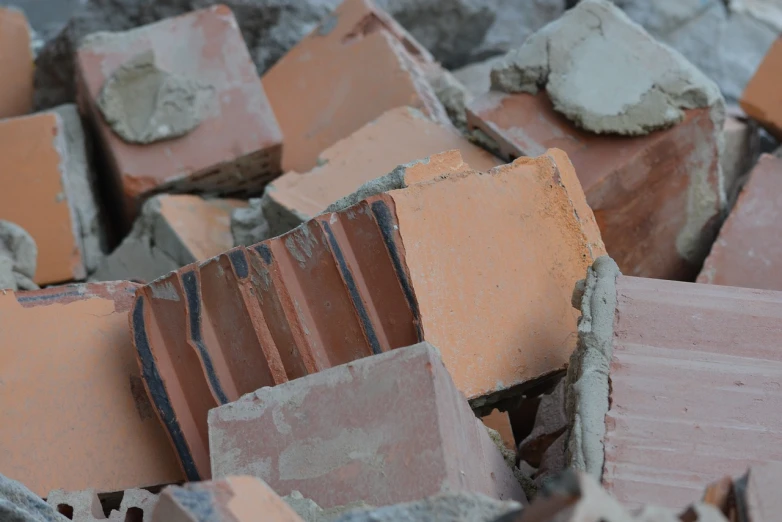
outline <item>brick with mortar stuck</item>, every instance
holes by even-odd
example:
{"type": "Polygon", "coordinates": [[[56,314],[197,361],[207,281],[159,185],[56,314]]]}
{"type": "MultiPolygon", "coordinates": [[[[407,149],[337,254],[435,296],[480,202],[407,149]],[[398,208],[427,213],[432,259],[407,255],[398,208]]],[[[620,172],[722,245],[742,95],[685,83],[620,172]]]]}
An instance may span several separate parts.
{"type": "Polygon", "coordinates": [[[5,189],[0,191],[0,218],[16,223],[29,232],[38,246],[38,262],[34,281],[41,285],[84,279],[88,272],[96,268],[102,255],[103,235],[94,185],[87,161],[84,138],[80,120],[74,106],[65,105],[47,112],[0,121],[0,139],[5,151],[0,157],[0,174],[5,189]]]}
{"type": "Polygon", "coordinates": [[[782,78],[782,37],[780,37],[772,45],[742,94],[740,101],[740,106],[749,116],[757,121],[779,140],[782,140],[782,95],[778,87],[782,78]]]}
{"type": "Polygon", "coordinates": [[[389,109],[401,106],[412,106],[438,121],[448,125],[448,116],[426,79],[428,68],[434,62],[425,50],[370,0],[346,0],[294,47],[261,78],[285,138],[282,165],[284,171],[306,172],[316,167],[319,154],[338,141],[345,138],[389,109]]]}
{"type": "Polygon", "coordinates": [[[155,486],[181,480],[182,475],[175,456],[149,402],[136,362],[127,326],[129,310],[137,285],[124,282],[55,287],[45,290],[0,294],[0,382],[0,409],[3,426],[13,426],[14,430],[0,430],[0,467],[26,484],[35,493],[42,496],[55,489],[74,491],[91,488],[99,493],[119,491],[127,488],[155,486]]]}
{"type": "Polygon", "coordinates": [[[698,278],[699,283],[713,284],[782,291],[782,243],[774,239],[782,235],[782,159],[764,153],[750,174],[749,179],[739,195],[735,206],[723,226],[698,278]]]}
{"type": "MultiPolygon", "coordinates": [[[[260,190],[264,183],[279,174],[282,136],[232,12],[226,6],[218,5],[121,33],[98,33],[84,40],[77,55],[79,103],[82,110],[93,122],[103,143],[113,175],[113,183],[122,195],[123,215],[128,227],[141,199],[156,191],[165,190],[181,192],[195,190],[221,194],[260,190]],[[202,119],[194,129],[181,136],[145,144],[129,143],[116,133],[103,116],[99,103],[104,87],[116,79],[111,76],[123,67],[128,67],[151,52],[155,67],[200,88],[199,95],[186,103],[186,109],[197,111],[202,119]]],[[[132,91],[136,98],[118,100],[135,119],[127,121],[129,126],[152,122],[136,122],[141,116],[151,117],[158,91],[149,92],[149,98],[138,99],[138,91],[153,80],[141,75],[132,91]],[[130,103],[150,105],[140,108],[130,103]]],[[[165,83],[158,90],[167,93],[165,83]]],[[[158,125],[153,130],[170,128],[158,125]]]]}
{"type": "Polygon", "coordinates": [[[5,118],[24,115],[30,112],[32,107],[34,60],[31,44],[30,26],[23,12],[11,7],[0,7],[0,68],[3,72],[4,77],[0,85],[0,119],[5,118]]]}
{"type": "Polygon", "coordinates": [[[293,509],[259,478],[248,476],[232,476],[219,480],[168,487],[160,494],[160,499],[153,513],[151,522],[253,522],[261,519],[265,522],[303,522],[293,509]]]}
{"type": "Polygon", "coordinates": [[[297,490],[324,509],[361,501],[377,506],[415,500],[446,490],[479,492],[494,498],[523,501],[524,494],[483,425],[474,415],[463,395],[458,392],[436,349],[426,342],[384,354],[366,358],[270,388],[265,388],[209,412],[209,427],[212,465],[216,478],[238,473],[254,473],[283,496],[297,490]]]}

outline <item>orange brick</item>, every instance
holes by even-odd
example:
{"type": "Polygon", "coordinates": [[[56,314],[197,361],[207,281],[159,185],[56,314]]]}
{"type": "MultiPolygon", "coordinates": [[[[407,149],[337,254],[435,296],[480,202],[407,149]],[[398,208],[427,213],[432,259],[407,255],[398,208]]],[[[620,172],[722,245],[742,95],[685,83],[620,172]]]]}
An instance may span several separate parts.
{"type": "Polygon", "coordinates": [[[282,137],[233,14],[226,6],[215,6],[122,33],[100,33],[84,41],[77,54],[79,102],[82,109],[94,122],[109,158],[114,182],[125,197],[125,216],[129,225],[139,201],[155,190],[182,191],[198,190],[214,193],[228,193],[259,189],[279,172],[282,137]],[[159,67],[211,87],[205,118],[194,130],[184,136],[144,145],[128,143],[118,136],[106,122],[97,105],[102,89],[115,70],[144,53],[151,51],[159,67]]]}
{"type": "MultiPolygon", "coordinates": [[[[381,194],[368,194],[355,205],[321,215],[289,233],[246,248],[238,247],[225,254],[234,268],[223,268],[225,285],[238,289],[208,298],[217,302],[206,304],[205,264],[186,267],[139,290],[134,307],[132,328],[145,380],[191,478],[208,476],[203,438],[206,411],[242,392],[229,368],[243,359],[263,358],[270,368],[283,364],[284,376],[271,371],[277,383],[424,340],[439,344],[445,363],[460,390],[469,398],[485,404],[564,368],[575,345],[577,312],[570,307],[572,286],[595,257],[605,253],[598,229],[567,156],[556,149],[538,158],[527,158],[481,173],[470,170],[455,153],[445,153],[409,168],[409,186],[381,194]],[[239,327],[255,329],[243,350],[230,352],[230,338],[239,327]],[[221,318],[203,315],[222,308],[234,311],[221,318]]],[[[246,387],[276,384],[266,373],[256,372],[246,387]]]]}
{"type": "Polygon", "coordinates": [[[599,135],[579,129],[554,110],[545,91],[534,95],[523,93],[510,95],[497,92],[489,92],[468,106],[468,122],[495,141],[504,157],[535,156],[552,147],[559,147],[567,153],[575,166],[588,202],[594,212],[608,251],[625,274],[637,276],[674,279],[690,279],[695,277],[698,266],[694,259],[705,255],[715,232],[723,199],[719,182],[719,160],[713,122],[708,109],[688,110],[683,122],[669,129],[638,137],[599,135]],[[692,198],[699,198],[700,205],[690,207],[692,198]],[[696,179],[695,174],[703,174],[703,179],[696,179]]]}
{"type": "Polygon", "coordinates": [[[697,280],[702,283],[772,290],[782,290],[782,244],[776,239],[780,237],[780,223],[782,219],[782,159],[764,153],[752,172],[731,213],[725,222],[697,280]]]}
{"type": "Polygon", "coordinates": [[[32,108],[34,61],[31,45],[30,27],[24,14],[18,9],[0,7],[0,68],[3,72],[3,79],[0,83],[0,118],[5,118],[24,115],[30,112],[32,108]]]}
{"type": "Polygon", "coordinates": [[[261,78],[285,137],[282,166],[284,171],[306,172],[316,167],[318,155],[339,140],[345,138],[389,109],[408,105],[416,108],[438,121],[449,125],[447,114],[426,79],[426,67],[433,62],[424,49],[369,0],[346,0],[314,30],[292,49],[261,78]]]}
{"type": "Polygon", "coordinates": [[[505,447],[515,453],[517,450],[516,444],[509,417],[507,412],[503,412],[498,410],[494,410],[488,415],[480,418],[487,427],[497,431],[500,435],[505,447]]]}
{"type": "Polygon", "coordinates": [[[452,127],[439,124],[427,118],[415,109],[400,107],[388,111],[372,122],[325,150],[319,157],[320,165],[307,173],[289,172],[269,184],[262,204],[270,230],[270,237],[279,235],[320,214],[333,202],[356,191],[362,184],[391,172],[395,167],[451,149],[458,149],[465,163],[477,170],[484,171],[500,164],[498,159],[469,142],[454,131],[452,127]]]}
{"type": "Polygon", "coordinates": [[[296,512],[260,479],[248,476],[232,476],[219,480],[168,487],[160,494],[160,499],[152,515],[151,522],[253,522],[259,520],[271,522],[303,522],[296,512]]]}
{"type": "Polygon", "coordinates": [[[0,121],[0,142],[4,148],[0,158],[0,178],[5,189],[0,191],[0,218],[16,223],[30,233],[38,247],[38,261],[34,281],[41,285],[84,279],[88,268],[94,270],[102,253],[99,238],[91,229],[100,229],[96,197],[91,186],[81,126],[74,106],[63,106],[52,111],[0,121]]]}
{"type": "Polygon", "coordinates": [[[782,38],[778,38],[772,45],[765,57],[745,88],[740,100],[740,106],[747,114],[758,122],[779,140],[782,140],[782,94],[778,87],[782,78],[782,38]]]}
{"type": "Polygon", "coordinates": [[[146,394],[134,354],[127,326],[129,308],[137,285],[125,282],[55,287],[45,290],[0,295],[0,399],[1,425],[14,428],[0,431],[0,466],[3,471],[23,482],[36,494],[43,496],[55,489],[71,490],[93,489],[100,493],[171,483],[183,479],[178,464],[146,394]]]}

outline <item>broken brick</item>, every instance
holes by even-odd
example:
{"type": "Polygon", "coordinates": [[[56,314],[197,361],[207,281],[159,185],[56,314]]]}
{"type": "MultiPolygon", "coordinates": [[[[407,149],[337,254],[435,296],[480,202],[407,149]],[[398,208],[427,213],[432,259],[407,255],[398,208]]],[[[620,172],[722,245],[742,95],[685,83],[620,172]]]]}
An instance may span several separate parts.
{"type": "Polygon", "coordinates": [[[146,201],[130,233],[116,249],[105,258],[91,279],[99,281],[122,280],[151,281],[183,266],[218,255],[234,246],[230,226],[230,216],[232,211],[247,204],[239,200],[229,199],[206,199],[193,195],[178,195],[164,194],[153,197],[146,201]]]}
{"type": "Polygon", "coordinates": [[[136,362],[127,326],[128,314],[137,285],[125,282],[84,284],[0,295],[0,344],[3,348],[0,369],[0,408],[3,426],[13,426],[14,430],[0,430],[0,461],[4,470],[24,483],[40,497],[55,489],[74,491],[92,488],[99,493],[171,483],[182,479],[176,458],[149,402],[136,362]]]}
{"type": "Polygon", "coordinates": [[[782,244],[772,239],[778,237],[782,218],[782,159],[764,153],[752,171],[731,213],[725,222],[697,280],[702,283],[772,290],[782,290],[782,275],[779,262],[782,257],[782,244]]]}
{"type": "Polygon", "coordinates": [[[515,454],[517,450],[516,444],[511,425],[508,413],[500,410],[494,410],[488,415],[481,417],[482,422],[489,428],[497,432],[506,448],[515,454]]]}
{"type": "Polygon", "coordinates": [[[606,489],[626,505],[635,506],[650,502],[677,509],[687,505],[717,476],[740,474],[747,466],[782,461],[782,426],[776,413],[782,405],[782,396],[776,383],[782,381],[782,355],[777,347],[782,331],[782,292],[778,292],[620,276],[610,259],[602,258],[590,269],[581,303],[583,314],[579,327],[579,346],[567,371],[567,413],[570,427],[567,444],[568,464],[601,478],[606,489]]]}
{"type": "MultiPolygon", "coordinates": [[[[121,33],[98,33],[85,39],[78,51],[77,61],[79,101],[80,107],[97,129],[111,166],[113,184],[122,196],[117,203],[122,206],[126,227],[130,224],[142,199],[154,192],[165,191],[183,192],[195,190],[217,194],[235,193],[260,190],[265,182],[279,174],[282,136],[232,12],[226,6],[218,5],[121,33]],[[198,110],[203,119],[193,130],[177,137],[144,144],[129,143],[119,136],[107,122],[98,105],[104,88],[118,69],[150,55],[155,66],[167,74],[175,74],[201,89],[199,97],[187,107],[193,111],[198,110]]],[[[139,117],[151,115],[158,93],[150,93],[149,99],[134,99],[132,103],[147,103],[148,107],[136,110],[133,104],[124,108],[136,118],[127,124],[140,125],[139,117]]]]}
{"type": "Polygon", "coordinates": [[[51,111],[0,121],[0,142],[4,147],[4,152],[0,158],[0,171],[4,185],[9,189],[0,191],[0,218],[16,223],[27,231],[35,241],[38,249],[38,261],[34,281],[41,285],[84,279],[88,272],[95,269],[101,257],[104,240],[94,186],[87,162],[84,138],[78,115],[73,106],[62,106],[51,111]]]}
{"type": "Polygon", "coordinates": [[[426,158],[434,154],[454,149],[459,150],[464,162],[478,171],[488,170],[500,163],[498,159],[469,142],[450,128],[430,120],[414,109],[407,107],[400,107],[388,111],[372,122],[325,150],[319,157],[319,165],[307,173],[289,172],[267,185],[261,204],[265,219],[268,224],[268,238],[280,235],[323,212],[330,204],[354,192],[363,184],[389,173],[398,166],[426,158]]]}
{"type": "Polygon", "coordinates": [[[679,279],[694,278],[696,267],[685,254],[690,239],[698,244],[710,241],[715,219],[720,209],[717,144],[714,138],[714,123],[707,109],[689,110],[683,122],[668,129],[637,137],[594,134],[578,128],[554,110],[545,92],[534,95],[522,93],[512,95],[491,91],[468,106],[468,122],[497,142],[503,157],[536,156],[551,147],[559,147],[566,152],[575,166],[585,194],[599,225],[607,250],[625,273],[636,276],[679,279]],[[706,220],[689,209],[690,192],[701,190],[698,194],[714,202],[704,206],[706,220]],[[702,223],[692,229],[691,223],[702,223]]]}
{"type": "Polygon", "coordinates": [[[209,482],[193,483],[182,486],[170,486],[163,490],[151,518],[151,522],[222,522],[226,521],[249,522],[261,519],[270,522],[301,522],[302,520],[293,509],[286,504],[279,496],[258,478],[247,476],[233,476],[209,482]]]}
{"type": "Polygon", "coordinates": [[[33,98],[33,88],[34,58],[31,45],[30,27],[23,11],[10,7],[0,7],[0,68],[4,73],[4,77],[0,87],[0,119],[25,115],[31,111],[33,98]]]}
{"type": "Polygon", "coordinates": [[[77,491],[69,491],[57,490],[50,492],[47,498],[47,503],[60,514],[75,522],[96,522],[106,520],[110,522],[152,522],[152,510],[158,501],[158,495],[142,489],[130,489],[122,492],[122,498],[119,509],[109,511],[108,518],[104,513],[104,509],[96,492],[92,489],[77,491]]]}
{"type": "Polygon", "coordinates": [[[524,501],[524,494],[481,422],[475,417],[463,395],[456,389],[436,349],[425,343],[370,357],[270,388],[264,388],[210,412],[209,425],[212,466],[216,478],[249,472],[262,479],[282,496],[296,490],[325,509],[360,501],[377,506],[415,500],[447,490],[479,492],[494,498],[524,501]]]}
{"type": "Polygon", "coordinates": [[[403,106],[412,106],[438,122],[449,124],[448,116],[426,78],[428,69],[434,62],[425,50],[389,17],[369,0],[345,0],[309,35],[304,38],[263,75],[262,81],[285,138],[282,163],[283,170],[304,173],[316,167],[319,154],[392,108],[403,106]]]}
{"type": "Polygon", "coordinates": [[[746,86],[740,100],[740,105],[746,114],[761,124],[764,128],[778,139],[782,141],[782,95],[778,88],[782,74],[782,38],[778,38],[771,46],[763,60],[746,86]]]}

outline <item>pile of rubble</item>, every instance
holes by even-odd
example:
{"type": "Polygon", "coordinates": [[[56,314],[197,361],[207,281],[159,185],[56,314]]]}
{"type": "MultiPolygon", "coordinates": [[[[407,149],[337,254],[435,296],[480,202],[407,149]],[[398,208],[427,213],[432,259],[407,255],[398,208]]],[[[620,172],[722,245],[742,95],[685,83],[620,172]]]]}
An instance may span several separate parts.
{"type": "Polygon", "coordinates": [[[670,2],[539,2],[527,12],[506,2],[308,1],[157,2],[88,0],[34,58],[33,32],[21,10],[0,7],[0,147],[0,492],[0,521],[392,521],[769,521],[777,519],[776,479],[782,481],[782,350],[782,153],[768,154],[782,138],[782,46],[780,13],[764,2],[704,2],[697,15],[685,1],[675,13],[691,31],[670,30],[670,2]],[[724,71],[738,50],[722,51],[755,24],[754,39],[768,41],[750,71],[724,71]],[[689,45],[711,26],[730,32],[705,56],[689,45]]]}

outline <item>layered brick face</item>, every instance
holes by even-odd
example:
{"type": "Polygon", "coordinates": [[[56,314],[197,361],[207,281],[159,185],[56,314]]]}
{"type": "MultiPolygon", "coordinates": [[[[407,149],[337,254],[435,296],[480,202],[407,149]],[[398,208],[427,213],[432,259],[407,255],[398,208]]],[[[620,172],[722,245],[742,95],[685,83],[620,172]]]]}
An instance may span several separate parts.
{"type": "Polygon", "coordinates": [[[55,489],[73,490],[94,489],[99,493],[159,485],[181,480],[182,476],[174,453],[148,399],[136,362],[127,327],[128,313],[137,285],[125,282],[68,286],[37,291],[0,295],[0,342],[2,346],[0,378],[4,384],[0,391],[2,425],[15,427],[0,433],[0,462],[4,472],[22,481],[35,493],[43,497],[55,489]]]}
{"type": "Polygon", "coordinates": [[[751,117],[759,122],[772,134],[778,139],[782,139],[782,96],[778,88],[782,74],[782,38],[778,38],[771,47],[752,78],[747,85],[741,97],[740,104],[743,110],[751,117]]]}
{"type": "Polygon", "coordinates": [[[326,509],[362,500],[371,505],[384,505],[414,500],[446,490],[479,492],[494,498],[524,500],[524,494],[480,421],[476,418],[450,378],[436,349],[426,342],[385,354],[360,360],[272,388],[266,388],[210,412],[210,445],[213,471],[217,477],[238,473],[255,473],[281,495],[297,491],[326,509]]]}
{"type": "Polygon", "coordinates": [[[14,8],[0,7],[0,63],[0,70],[4,71],[4,78],[0,87],[0,119],[24,115],[30,112],[32,107],[33,89],[34,59],[32,52],[30,28],[26,18],[22,12],[14,8]]]}
{"type": "Polygon", "coordinates": [[[108,156],[115,182],[125,200],[127,220],[131,219],[140,200],[154,192],[200,190],[215,193],[238,193],[249,190],[256,191],[279,173],[282,137],[233,14],[224,6],[216,6],[122,33],[97,35],[88,39],[80,48],[77,55],[79,100],[82,111],[91,118],[108,156]],[[142,145],[126,142],[108,125],[98,107],[98,99],[107,81],[117,69],[145,52],[151,52],[158,68],[192,79],[210,92],[205,101],[204,119],[195,129],[181,137],[142,145]]]}
{"type": "Polygon", "coordinates": [[[554,110],[545,91],[536,95],[489,92],[468,106],[468,123],[495,141],[504,157],[535,156],[552,147],[562,148],[573,161],[588,201],[598,222],[607,250],[625,274],[637,276],[676,279],[692,278],[700,260],[705,256],[714,234],[723,200],[720,182],[719,157],[712,118],[708,109],[688,110],[683,122],[670,129],[635,138],[593,134],[579,129],[554,110]]]}

